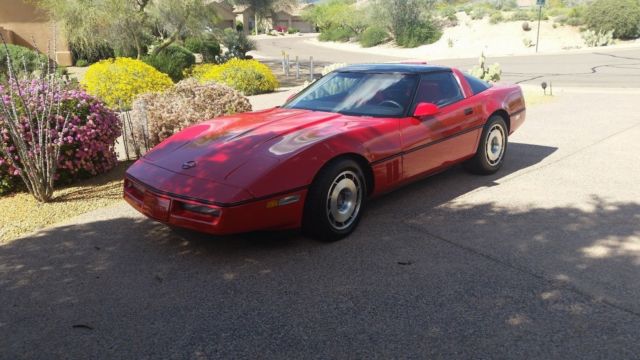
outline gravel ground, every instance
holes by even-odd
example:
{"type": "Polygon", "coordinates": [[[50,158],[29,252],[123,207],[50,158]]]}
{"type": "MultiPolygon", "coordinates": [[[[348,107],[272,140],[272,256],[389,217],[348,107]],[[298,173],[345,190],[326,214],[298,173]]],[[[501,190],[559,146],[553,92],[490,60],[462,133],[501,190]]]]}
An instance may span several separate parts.
{"type": "Polygon", "coordinates": [[[53,201],[45,204],[39,203],[28,193],[22,192],[0,198],[0,210],[2,214],[0,218],[0,245],[5,244],[24,234],[73,218],[78,215],[97,209],[114,205],[120,202],[122,198],[122,177],[129,163],[121,162],[116,168],[107,173],[88,180],[78,182],[72,186],[64,187],[55,191],[53,201]]]}

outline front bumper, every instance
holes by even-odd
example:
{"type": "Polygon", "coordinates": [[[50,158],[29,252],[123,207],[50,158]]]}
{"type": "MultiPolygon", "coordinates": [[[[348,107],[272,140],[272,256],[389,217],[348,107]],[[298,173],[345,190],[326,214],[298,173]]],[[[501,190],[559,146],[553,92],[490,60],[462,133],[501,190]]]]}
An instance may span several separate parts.
{"type": "Polygon", "coordinates": [[[137,210],[150,218],[170,225],[218,235],[224,235],[262,230],[279,230],[296,228],[300,227],[307,189],[298,189],[292,191],[228,206],[213,203],[155,189],[127,175],[124,186],[124,199],[137,210]]]}

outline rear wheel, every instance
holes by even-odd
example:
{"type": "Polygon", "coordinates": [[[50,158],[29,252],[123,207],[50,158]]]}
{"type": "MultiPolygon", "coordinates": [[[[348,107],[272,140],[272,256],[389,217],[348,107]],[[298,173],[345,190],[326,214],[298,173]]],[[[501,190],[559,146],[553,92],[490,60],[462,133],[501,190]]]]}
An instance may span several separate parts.
{"type": "Polygon", "coordinates": [[[508,140],[508,130],[504,119],[498,115],[494,115],[489,118],[483,130],[481,138],[475,156],[464,163],[465,168],[472,173],[483,174],[492,174],[499,170],[503,163],[507,148],[508,140]]]}
{"type": "Polygon", "coordinates": [[[357,226],[365,206],[367,190],[365,177],[359,163],[350,159],[344,158],[331,162],[319,172],[309,190],[306,201],[303,219],[303,231],[306,235],[322,241],[335,241],[343,238],[350,234],[357,226]]]}

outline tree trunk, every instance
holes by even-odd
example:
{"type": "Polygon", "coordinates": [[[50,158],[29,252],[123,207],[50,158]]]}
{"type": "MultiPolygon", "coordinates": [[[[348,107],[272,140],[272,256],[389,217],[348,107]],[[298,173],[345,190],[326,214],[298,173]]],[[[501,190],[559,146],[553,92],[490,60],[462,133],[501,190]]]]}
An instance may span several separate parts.
{"type": "Polygon", "coordinates": [[[255,23],[255,35],[258,35],[258,16],[257,12],[254,11],[255,23]]]}
{"type": "Polygon", "coordinates": [[[178,39],[178,37],[182,30],[183,26],[181,26],[168,38],[162,42],[159,46],[155,47],[153,51],[153,55],[156,55],[173,43],[178,39]]]}

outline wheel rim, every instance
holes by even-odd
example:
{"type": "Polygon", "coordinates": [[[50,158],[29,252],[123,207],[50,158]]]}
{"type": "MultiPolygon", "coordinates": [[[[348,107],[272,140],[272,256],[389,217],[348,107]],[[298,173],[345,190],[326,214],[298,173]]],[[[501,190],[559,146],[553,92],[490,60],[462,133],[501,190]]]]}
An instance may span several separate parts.
{"type": "Polygon", "coordinates": [[[504,154],[505,148],[505,142],[506,136],[503,127],[496,123],[490,130],[487,137],[486,146],[486,153],[487,159],[490,165],[495,166],[501,161],[504,154]]]}
{"type": "Polygon", "coordinates": [[[352,171],[348,170],[342,172],[335,178],[330,187],[327,195],[326,206],[326,212],[330,225],[337,230],[343,230],[352,225],[357,218],[360,210],[362,197],[362,188],[360,178],[352,171]]]}

